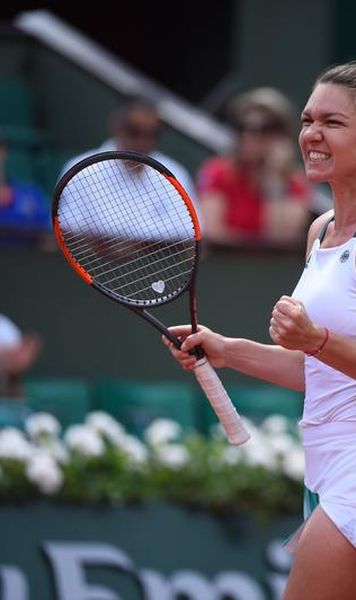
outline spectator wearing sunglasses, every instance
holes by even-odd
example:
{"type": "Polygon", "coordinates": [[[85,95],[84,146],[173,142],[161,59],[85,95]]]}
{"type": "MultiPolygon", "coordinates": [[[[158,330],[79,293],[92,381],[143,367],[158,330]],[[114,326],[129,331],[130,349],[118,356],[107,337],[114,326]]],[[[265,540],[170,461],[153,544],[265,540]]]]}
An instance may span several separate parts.
{"type": "Polygon", "coordinates": [[[129,150],[146,154],[160,162],[170,170],[180,182],[194,202],[196,197],[193,180],[187,169],[176,160],[158,151],[158,147],[162,125],[158,110],[153,103],[140,98],[128,100],[126,105],[115,110],[109,117],[108,126],[110,138],[97,148],[88,151],[71,159],[65,164],[61,174],[62,175],[78,162],[98,152],[121,150],[129,150]]]}
{"type": "Polygon", "coordinates": [[[296,166],[293,138],[293,120],[294,112],[291,104],[287,98],[277,90],[270,88],[257,88],[238,97],[230,104],[230,119],[236,133],[235,143],[230,155],[210,158],[201,167],[197,175],[197,187],[206,240],[219,245],[295,245],[302,242],[308,222],[309,208],[312,192],[304,174],[296,166]]]}

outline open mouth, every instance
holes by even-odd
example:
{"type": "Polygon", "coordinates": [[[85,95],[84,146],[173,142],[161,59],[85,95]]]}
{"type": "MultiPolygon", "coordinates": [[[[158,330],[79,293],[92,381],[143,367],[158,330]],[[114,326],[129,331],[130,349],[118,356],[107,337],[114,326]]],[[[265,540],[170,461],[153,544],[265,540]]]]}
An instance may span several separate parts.
{"type": "Polygon", "coordinates": [[[307,153],[308,161],[309,163],[313,163],[314,164],[323,162],[327,160],[331,157],[331,154],[323,152],[312,150],[314,151],[310,151],[307,153]]]}

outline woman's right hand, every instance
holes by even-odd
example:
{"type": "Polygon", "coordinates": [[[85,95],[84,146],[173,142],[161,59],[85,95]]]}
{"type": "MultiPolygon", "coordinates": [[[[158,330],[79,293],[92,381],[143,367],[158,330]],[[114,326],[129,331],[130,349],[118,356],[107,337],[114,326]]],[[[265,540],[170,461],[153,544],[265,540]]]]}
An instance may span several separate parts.
{"type": "Polygon", "coordinates": [[[225,366],[226,359],[225,354],[226,338],[223,336],[212,331],[206,327],[198,325],[198,332],[191,334],[191,325],[183,325],[171,327],[168,330],[182,342],[182,346],[179,351],[169,339],[162,335],[162,341],[170,350],[175,359],[180,363],[183,369],[188,370],[194,369],[197,359],[195,356],[189,353],[194,347],[198,346],[202,347],[211,365],[217,368],[225,366]]]}

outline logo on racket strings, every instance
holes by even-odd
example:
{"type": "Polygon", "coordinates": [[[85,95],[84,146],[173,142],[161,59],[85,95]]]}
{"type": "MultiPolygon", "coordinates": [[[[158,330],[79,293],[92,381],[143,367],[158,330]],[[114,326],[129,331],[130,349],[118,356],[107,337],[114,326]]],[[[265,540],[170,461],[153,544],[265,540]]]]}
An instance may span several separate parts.
{"type": "Polygon", "coordinates": [[[153,282],[151,286],[153,290],[157,293],[161,294],[163,293],[165,288],[165,284],[164,281],[161,280],[153,282]]]}

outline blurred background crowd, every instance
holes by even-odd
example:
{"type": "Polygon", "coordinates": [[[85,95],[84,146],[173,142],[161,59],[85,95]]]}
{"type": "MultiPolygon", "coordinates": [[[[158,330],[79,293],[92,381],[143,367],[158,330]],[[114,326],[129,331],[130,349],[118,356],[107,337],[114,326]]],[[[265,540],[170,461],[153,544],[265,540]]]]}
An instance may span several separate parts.
{"type": "MultiPolygon", "coordinates": [[[[171,419],[185,432],[208,434],[217,421],[190,375],[180,370],[162,345],[158,335],[126,310],[95,295],[76,277],[61,256],[52,232],[51,208],[55,184],[78,161],[97,152],[124,149],[147,153],[172,171],[194,201],[203,232],[203,250],[198,281],[199,321],[223,333],[269,342],[268,325],[272,306],[283,293],[291,294],[305,261],[305,237],[312,220],[332,206],[329,188],[307,182],[297,144],[301,112],[315,77],[328,65],[356,58],[354,27],[356,4],[350,0],[225,0],[219,3],[181,1],[163,12],[160,3],[122,3],[116,8],[69,6],[53,1],[49,8],[40,3],[12,2],[0,8],[0,497],[11,497],[3,473],[12,450],[30,473],[29,479],[47,493],[69,491],[69,498],[109,498],[115,477],[94,487],[84,460],[65,472],[60,457],[52,469],[30,462],[29,446],[19,435],[32,413],[49,412],[59,423],[46,420],[36,425],[35,459],[40,437],[84,422],[93,410],[108,414],[139,439],[157,418],[171,419]],[[18,435],[3,432],[11,425],[18,435]]],[[[286,435],[302,413],[302,394],[257,382],[233,372],[223,373],[224,382],[241,412],[257,424],[265,423],[244,455],[225,453],[224,469],[218,470],[216,449],[205,475],[211,488],[185,478],[189,470],[189,449],[163,446],[162,461],[171,462],[172,488],[162,480],[161,487],[187,499],[195,484],[199,498],[211,492],[211,505],[218,505],[226,491],[231,507],[237,498],[228,486],[246,481],[231,475],[242,455],[242,464],[267,470],[252,472],[244,503],[275,505],[273,510],[295,510],[295,492],[300,493],[303,467],[295,438],[286,435]],[[286,419],[282,422],[268,419],[276,413],[286,419]],[[270,497],[265,492],[269,486],[275,490],[270,497]],[[279,477],[273,484],[271,471],[279,477]]],[[[104,456],[104,443],[87,430],[70,432],[68,449],[93,457],[104,456]]],[[[96,422],[115,432],[115,443],[127,442],[127,465],[136,485],[142,469],[134,470],[130,458],[143,448],[102,416],[96,422]]],[[[271,552],[268,565],[278,565],[270,598],[277,599],[288,564],[271,552]]],[[[185,308],[174,302],[163,309],[162,320],[171,324],[183,321],[185,308]]],[[[198,475],[207,465],[203,451],[198,448],[198,475]]],[[[58,449],[60,440],[55,437],[50,450],[58,449]]],[[[244,599],[265,597],[251,592],[244,599]]],[[[169,598],[156,592],[152,599],[169,598]]],[[[3,600],[16,600],[10,592],[3,600]]],[[[24,487],[25,496],[34,488],[24,487]]],[[[111,473],[107,462],[103,472],[111,473]]]]}
{"type": "MultiPolygon", "coordinates": [[[[246,333],[265,338],[268,309],[276,294],[285,292],[302,264],[306,232],[313,219],[331,206],[329,189],[307,182],[297,144],[300,112],[315,74],[333,61],[350,58],[353,43],[346,16],[353,3],[315,0],[308,4],[308,25],[305,18],[306,2],[230,0],[222,10],[195,2],[193,9],[184,1],[173,21],[167,18],[166,26],[158,25],[156,7],[144,7],[138,15],[130,6],[121,7],[121,20],[112,22],[106,15],[64,9],[58,2],[50,11],[22,5],[2,8],[0,34],[0,236],[4,289],[2,296],[0,342],[3,398],[27,396],[21,381],[31,372],[41,377],[138,376],[125,359],[114,360],[115,337],[112,333],[111,316],[126,332],[130,318],[110,315],[106,322],[99,307],[91,335],[83,325],[92,307],[85,299],[84,311],[73,329],[70,325],[85,297],[61,265],[52,231],[51,208],[54,187],[62,175],[82,158],[107,150],[128,149],[149,154],[167,166],[189,192],[199,214],[205,250],[201,278],[204,298],[209,279],[221,276],[220,284],[233,300],[222,318],[213,313],[214,299],[204,300],[203,317],[213,324],[246,333]],[[239,308],[248,314],[242,323],[235,321],[239,308]]],[[[142,377],[160,378],[160,371],[149,361],[142,372],[142,377]]],[[[164,357],[162,367],[168,378],[181,377],[164,357]]],[[[142,343],[154,348],[153,356],[160,352],[146,336],[142,343]]]]}

